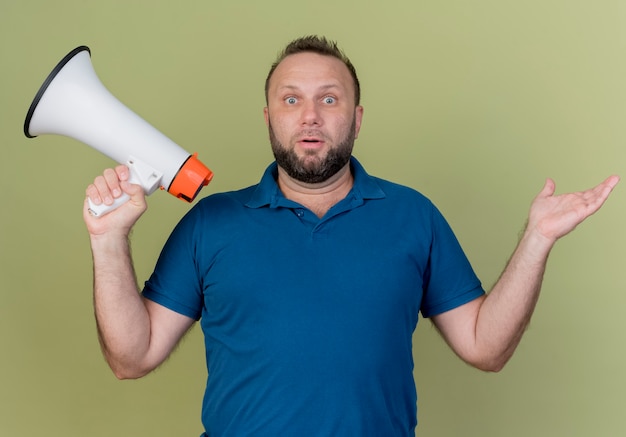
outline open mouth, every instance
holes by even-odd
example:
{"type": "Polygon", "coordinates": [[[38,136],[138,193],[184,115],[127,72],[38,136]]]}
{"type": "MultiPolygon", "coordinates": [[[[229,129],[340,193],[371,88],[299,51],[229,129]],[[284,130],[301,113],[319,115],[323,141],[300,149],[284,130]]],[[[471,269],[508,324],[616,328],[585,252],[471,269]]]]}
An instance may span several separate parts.
{"type": "Polygon", "coordinates": [[[301,147],[306,150],[317,150],[321,148],[324,143],[323,141],[319,139],[307,138],[299,141],[300,147],[301,147]]]}
{"type": "Polygon", "coordinates": [[[325,143],[324,136],[315,132],[301,132],[297,138],[297,143],[304,147],[319,147],[325,143]]]}

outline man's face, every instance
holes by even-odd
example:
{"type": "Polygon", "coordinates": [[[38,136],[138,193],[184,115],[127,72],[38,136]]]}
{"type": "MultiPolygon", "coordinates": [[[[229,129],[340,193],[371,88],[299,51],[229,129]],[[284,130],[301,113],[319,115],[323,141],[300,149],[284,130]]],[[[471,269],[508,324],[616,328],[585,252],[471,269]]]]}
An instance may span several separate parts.
{"type": "Polygon", "coordinates": [[[301,182],[313,184],[324,182],[335,174],[349,162],[354,142],[360,129],[363,108],[355,105],[354,82],[346,66],[338,58],[305,52],[286,57],[275,70],[270,80],[268,92],[268,105],[264,110],[265,120],[268,127],[273,152],[279,166],[284,169],[289,176],[301,182]]]}

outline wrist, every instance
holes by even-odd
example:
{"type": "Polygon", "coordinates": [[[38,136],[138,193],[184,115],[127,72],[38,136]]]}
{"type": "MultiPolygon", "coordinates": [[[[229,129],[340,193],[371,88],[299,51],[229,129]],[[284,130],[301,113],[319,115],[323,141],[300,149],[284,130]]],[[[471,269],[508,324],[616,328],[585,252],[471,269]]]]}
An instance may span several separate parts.
{"type": "Polygon", "coordinates": [[[99,233],[89,233],[90,243],[93,251],[104,251],[108,252],[111,251],[115,252],[129,247],[130,241],[129,233],[120,231],[113,232],[99,233]]]}
{"type": "Polygon", "coordinates": [[[556,239],[548,238],[535,227],[527,227],[522,235],[519,244],[519,246],[523,248],[525,252],[539,260],[545,260],[556,242],[556,239]]]}

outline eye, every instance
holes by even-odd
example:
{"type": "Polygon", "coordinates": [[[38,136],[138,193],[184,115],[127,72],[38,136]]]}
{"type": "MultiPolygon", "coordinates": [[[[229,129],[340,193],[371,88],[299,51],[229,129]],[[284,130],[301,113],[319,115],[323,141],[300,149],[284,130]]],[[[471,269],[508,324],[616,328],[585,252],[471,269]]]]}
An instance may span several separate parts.
{"type": "Polygon", "coordinates": [[[297,98],[293,97],[287,97],[285,100],[285,102],[289,105],[293,105],[297,103],[297,98]]]}
{"type": "Polygon", "coordinates": [[[336,100],[334,97],[330,96],[327,96],[322,100],[327,104],[333,104],[337,101],[336,100]]]}

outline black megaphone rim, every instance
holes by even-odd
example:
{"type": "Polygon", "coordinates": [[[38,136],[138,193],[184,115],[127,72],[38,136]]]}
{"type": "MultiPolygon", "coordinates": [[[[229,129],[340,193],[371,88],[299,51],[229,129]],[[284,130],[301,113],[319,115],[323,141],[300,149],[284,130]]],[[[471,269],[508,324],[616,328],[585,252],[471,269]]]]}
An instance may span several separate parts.
{"type": "Polygon", "coordinates": [[[56,76],[70,60],[80,52],[87,51],[91,57],[91,53],[89,47],[85,46],[79,46],[66,55],[56,66],[48,76],[40,88],[30,106],[24,124],[24,134],[29,138],[33,138],[37,135],[31,135],[29,131],[30,123],[36,108],[47,89],[56,76]]]}

